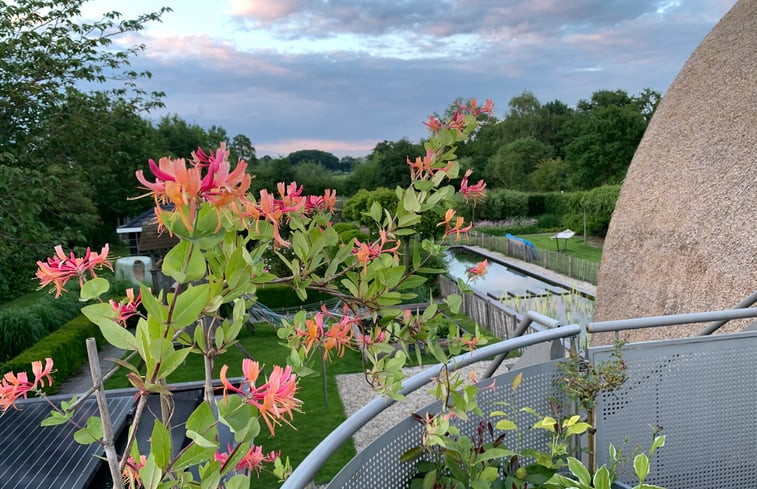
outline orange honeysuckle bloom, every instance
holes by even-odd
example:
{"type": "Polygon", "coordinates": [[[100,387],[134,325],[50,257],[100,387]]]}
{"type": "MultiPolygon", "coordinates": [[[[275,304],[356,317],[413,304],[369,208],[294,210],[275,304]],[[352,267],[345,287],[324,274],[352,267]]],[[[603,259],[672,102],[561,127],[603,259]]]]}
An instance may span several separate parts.
{"type": "Polygon", "coordinates": [[[142,487],[139,474],[139,470],[145,466],[146,462],[146,456],[140,454],[139,461],[135,461],[133,457],[129,456],[125,465],[124,466],[122,476],[123,476],[124,484],[126,484],[130,487],[142,487]]]}
{"type": "Polygon", "coordinates": [[[332,349],[336,350],[338,356],[343,357],[346,348],[350,343],[353,336],[353,325],[360,321],[358,318],[350,317],[346,314],[346,305],[345,312],[340,321],[331,326],[324,336],[324,359],[328,357],[329,353],[332,349]]]}
{"type": "Polygon", "coordinates": [[[488,260],[484,260],[477,263],[477,265],[467,270],[467,275],[469,280],[474,281],[483,276],[487,273],[488,267],[488,260]]]}
{"type": "Polygon", "coordinates": [[[429,118],[428,122],[423,121],[423,124],[427,126],[431,131],[435,133],[439,131],[443,126],[441,121],[435,117],[433,116],[429,116],[429,118]]]}
{"type": "Polygon", "coordinates": [[[220,210],[228,208],[238,213],[242,207],[251,181],[250,175],[246,173],[246,162],[240,159],[233,172],[227,159],[229,154],[223,142],[218,150],[207,155],[199,148],[193,154],[188,168],[186,160],[161,157],[157,165],[152,159],[148,163],[151,171],[155,177],[155,181],[151,182],[146,179],[142,170],[136,172],[137,180],[153,194],[157,208],[160,204],[173,203],[175,210],[181,217],[187,229],[192,229],[197,209],[202,202],[208,202],[214,206],[218,215],[218,230],[221,225],[220,210]]]}
{"type": "Polygon", "coordinates": [[[463,226],[464,222],[464,218],[460,216],[457,217],[453,226],[452,221],[455,216],[455,211],[452,209],[448,209],[445,214],[445,219],[436,225],[438,226],[445,225],[445,237],[454,234],[458,235],[456,236],[459,241],[460,234],[468,232],[472,227],[472,223],[467,226],[463,226]]]}
{"type": "Polygon", "coordinates": [[[95,268],[106,267],[113,271],[111,263],[107,259],[109,248],[107,243],[99,254],[87,248],[84,257],[78,258],[71,251],[70,256],[66,256],[62,249],[61,245],[55,246],[56,256],[52,257],[46,259],[46,263],[41,261],[37,261],[38,269],[35,276],[40,280],[40,290],[52,282],[55,286],[56,294],[56,298],[62,294],[65,285],[68,280],[74,277],[78,278],[81,286],[85,281],[86,272],[89,271],[92,278],[96,278],[95,268]]]}
{"type": "Polygon", "coordinates": [[[468,177],[472,174],[472,170],[468,168],[461,182],[460,190],[467,204],[470,198],[474,201],[474,205],[479,200],[485,198],[486,194],[485,187],[486,189],[486,184],[481,178],[476,185],[468,185],[468,177]]]}
{"type": "Polygon", "coordinates": [[[323,314],[319,312],[314,315],[313,319],[309,319],[305,320],[306,330],[300,329],[295,326],[294,330],[296,336],[305,339],[305,353],[308,354],[312,347],[317,342],[319,342],[324,333],[323,314]]]}
{"type": "Polygon", "coordinates": [[[259,376],[260,368],[258,363],[249,359],[244,359],[242,365],[244,379],[239,387],[235,387],[227,378],[228,365],[223,365],[220,372],[220,378],[224,388],[224,397],[231,390],[243,396],[247,402],[256,407],[269,429],[271,435],[275,435],[275,427],[283,422],[289,424],[293,416],[293,411],[299,411],[302,401],[295,397],[297,389],[297,377],[291,370],[290,365],[283,369],[279,366],[274,366],[271,374],[263,385],[256,387],[256,382],[259,376]]]}
{"type": "Polygon", "coordinates": [[[53,360],[46,357],[44,369],[41,361],[32,362],[32,371],[35,376],[34,382],[29,381],[26,372],[20,372],[16,374],[13,372],[7,372],[0,381],[0,415],[4,414],[10,407],[17,409],[15,402],[21,397],[26,398],[29,391],[39,388],[43,388],[46,380],[48,386],[53,384],[51,375],[53,367],[53,360]]]}

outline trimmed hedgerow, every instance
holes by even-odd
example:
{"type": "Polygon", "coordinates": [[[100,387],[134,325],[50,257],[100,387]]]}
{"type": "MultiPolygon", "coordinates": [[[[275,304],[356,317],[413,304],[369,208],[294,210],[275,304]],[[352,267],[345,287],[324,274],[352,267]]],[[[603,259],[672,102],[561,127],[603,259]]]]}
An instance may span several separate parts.
{"type": "Polygon", "coordinates": [[[31,346],[48,334],[56,330],[79,314],[81,305],[77,294],[71,293],[56,299],[51,295],[43,295],[33,304],[17,307],[6,307],[0,309],[0,361],[4,361],[18,354],[31,346]]]}
{"type": "Polygon", "coordinates": [[[329,300],[333,296],[312,290],[307,290],[307,299],[304,301],[300,300],[295,291],[290,287],[286,285],[268,285],[264,287],[258,287],[256,293],[258,301],[268,307],[274,309],[296,307],[307,304],[317,303],[321,301],[329,300]]]}
{"type": "Polygon", "coordinates": [[[87,360],[86,339],[90,337],[95,337],[99,347],[104,341],[98,327],[83,316],[79,316],[65,324],[60,328],[46,336],[29,348],[4,363],[1,368],[1,372],[13,371],[17,373],[21,371],[26,371],[30,378],[34,378],[31,369],[31,362],[52,358],[54,363],[56,383],[50,388],[44,389],[49,393],[55,392],[62,381],[74,374],[87,360]]]}

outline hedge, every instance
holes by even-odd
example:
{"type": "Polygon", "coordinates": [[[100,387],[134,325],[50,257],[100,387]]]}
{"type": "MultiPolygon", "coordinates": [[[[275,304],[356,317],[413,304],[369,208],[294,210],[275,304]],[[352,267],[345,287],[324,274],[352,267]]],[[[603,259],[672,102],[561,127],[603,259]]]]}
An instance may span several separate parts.
{"type": "Polygon", "coordinates": [[[4,372],[13,371],[17,373],[25,370],[32,380],[31,362],[42,360],[48,357],[53,359],[55,371],[54,375],[55,383],[52,387],[44,389],[48,394],[57,391],[61,382],[74,374],[88,359],[86,348],[86,339],[93,336],[97,341],[99,347],[104,341],[98,327],[81,315],[65,324],[59,329],[46,336],[34,345],[1,365],[0,371],[4,372]]]}
{"type": "Polygon", "coordinates": [[[268,285],[263,287],[258,287],[256,293],[258,302],[272,309],[289,308],[296,307],[307,304],[311,304],[331,299],[332,295],[311,290],[307,290],[307,300],[301,301],[294,290],[289,285],[268,285]]]}
{"type": "Polygon", "coordinates": [[[8,360],[36,343],[44,337],[80,314],[81,304],[78,300],[78,294],[71,292],[56,299],[50,294],[43,295],[33,304],[16,307],[12,306],[0,308],[0,362],[8,360]]]}

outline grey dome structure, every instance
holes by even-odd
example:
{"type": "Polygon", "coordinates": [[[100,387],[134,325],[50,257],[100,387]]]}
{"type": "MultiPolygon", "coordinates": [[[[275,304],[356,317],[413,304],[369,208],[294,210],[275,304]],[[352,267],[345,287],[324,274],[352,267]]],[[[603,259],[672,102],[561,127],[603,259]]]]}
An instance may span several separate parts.
{"type": "MultiPolygon", "coordinates": [[[[638,148],[625,179],[606,238],[598,285],[595,321],[731,308],[757,289],[757,0],[739,0],[698,46],[667,91],[638,148]]],[[[681,326],[672,330],[640,331],[630,338],[635,340],[692,335],[702,328],[681,326]]],[[[739,325],[733,325],[726,331],[733,331],[739,325]]]]}

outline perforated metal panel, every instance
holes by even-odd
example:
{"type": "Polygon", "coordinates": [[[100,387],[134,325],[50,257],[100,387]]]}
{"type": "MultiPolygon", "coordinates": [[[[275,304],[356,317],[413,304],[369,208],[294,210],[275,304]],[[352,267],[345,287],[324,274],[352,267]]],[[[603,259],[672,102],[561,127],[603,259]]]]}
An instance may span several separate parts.
{"type": "MultiPolygon", "coordinates": [[[[619,393],[607,393],[597,403],[598,463],[606,462],[609,443],[619,445],[628,436],[627,453],[638,445],[647,450],[651,441],[651,425],[660,425],[667,436],[666,445],[657,452],[653,460],[653,469],[647,481],[671,489],[711,488],[754,489],[757,485],[757,425],[754,420],[757,409],[757,332],[634,344],[624,346],[624,356],[628,369],[628,379],[619,393]]],[[[610,352],[608,348],[592,349],[589,355],[596,361],[608,359],[610,352]]]]}
{"type": "MultiPolygon", "coordinates": [[[[327,487],[331,489],[348,489],[403,488],[408,487],[417,461],[400,463],[400,456],[407,450],[420,444],[422,428],[417,421],[407,418],[385,433],[346,465],[327,487]]],[[[549,414],[548,399],[555,393],[553,387],[557,374],[554,362],[548,362],[498,376],[493,389],[480,389],[478,400],[479,405],[485,414],[502,408],[497,403],[502,401],[513,402],[516,407],[529,406],[544,414],[549,414]],[[523,381],[513,395],[511,386],[513,378],[519,372],[523,372],[523,381]]],[[[538,432],[533,431],[523,439],[523,446],[543,448],[547,439],[538,432]]],[[[472,417],[465,422],[458,420],[457,424],[461,432],[470,436],[474,434],[482,418],[472,417]]],[[[522,413],[521,426],[531,426],[535,421],[535,417],[526,413],[522,413]]],[[[439,403],[434,403],[423,412],[438,412],[439,403]]],[[[492,381],[483,381],[481,387],[489,386],[492,381]]]]}

